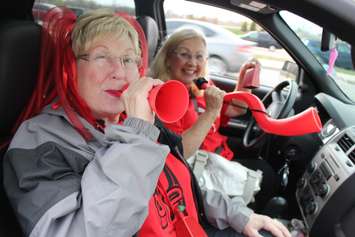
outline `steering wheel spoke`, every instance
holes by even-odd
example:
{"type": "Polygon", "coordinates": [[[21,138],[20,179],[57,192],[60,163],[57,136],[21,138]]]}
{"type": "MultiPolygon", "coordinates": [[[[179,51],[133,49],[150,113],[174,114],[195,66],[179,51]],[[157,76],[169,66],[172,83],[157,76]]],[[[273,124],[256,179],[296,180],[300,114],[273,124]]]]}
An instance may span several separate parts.
{"type": "MultiPolygon", "coordinates": [[[[292,80],[284,81],[279,84],[268,93],[264,97],[262,100],[267,111],[269,116],[275,119],[286,118],[290,113],[296,100],[297,95],[298,91],[298,86],[296,82],[292,80]],[[288,88],[285,90],[286,86],[288,88]]],[[[248,123],[246,130],[243,137],[243,146],[247,148],[253,147],[260,143],[266,137],[266,133],[262,131],[256,123],[254,118],[251,119],[248,123]],[[261,132],[257,132],[258,129],[261,132]]]]}

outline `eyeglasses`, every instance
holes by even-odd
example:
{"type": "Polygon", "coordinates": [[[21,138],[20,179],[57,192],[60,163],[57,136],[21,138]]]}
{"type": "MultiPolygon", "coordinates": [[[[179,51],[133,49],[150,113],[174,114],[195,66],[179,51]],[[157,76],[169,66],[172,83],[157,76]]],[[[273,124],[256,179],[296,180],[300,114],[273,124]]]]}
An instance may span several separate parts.
{"type": "Polygon", "coordinates": [[[189,51],[185,50],[177,50],[179,49],[172,51],[177,57],[180,60],[185,62],[190,61],[194,58],[197,62],[197,63],[201,64],[204,63],[207,58],[207,55],[203,53],[197,53],[193,55],[189,51]]]}
{"type": "Polygon", "coordinates": [[[79,59],[86,61],[91,62],[96,66],[99,68],[106,68],[111,67],[117,63],[118,64],[125,70],[133,70],[137,68],[137,66],[139,66],[141,61],[139,57],[135,55],[131,55],[115,56],[107,52],[94,52],[91,54],[83,54],[78,56],[78,60],[79,59]]]}

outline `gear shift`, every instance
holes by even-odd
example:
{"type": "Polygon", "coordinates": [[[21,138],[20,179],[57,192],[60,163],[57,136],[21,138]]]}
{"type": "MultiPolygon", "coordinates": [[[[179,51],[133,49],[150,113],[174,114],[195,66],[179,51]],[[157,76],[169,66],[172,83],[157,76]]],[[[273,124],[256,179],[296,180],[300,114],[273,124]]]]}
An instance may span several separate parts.
{"type": "Polygon", "coordinates": [[[272,218],[281,218],[281,217],[283,213],[287,208],[287,203],[286,199],[280,196],[276,196],[276,197],[271,198],[267,203],[261,213],[265,215],[269,216],[272,218]]]}

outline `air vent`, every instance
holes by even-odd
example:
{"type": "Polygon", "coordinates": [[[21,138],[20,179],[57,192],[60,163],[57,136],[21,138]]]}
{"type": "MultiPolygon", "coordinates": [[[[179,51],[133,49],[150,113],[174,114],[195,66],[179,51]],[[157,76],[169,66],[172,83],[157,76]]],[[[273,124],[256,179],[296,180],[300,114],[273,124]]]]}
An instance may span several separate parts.
{"type": "Polygon", "coordinates": [[[348,155],[348,156],[353,163],[354,165],[355,163],[355,149],[353,149],[348,155]]]}
{"type": "Polygon", "coordinates": [[[345,153],[354,145],[354,141],[346,134],[344,135],[339,139],[337,143],[338,143],[338,144],[345,153]]]}

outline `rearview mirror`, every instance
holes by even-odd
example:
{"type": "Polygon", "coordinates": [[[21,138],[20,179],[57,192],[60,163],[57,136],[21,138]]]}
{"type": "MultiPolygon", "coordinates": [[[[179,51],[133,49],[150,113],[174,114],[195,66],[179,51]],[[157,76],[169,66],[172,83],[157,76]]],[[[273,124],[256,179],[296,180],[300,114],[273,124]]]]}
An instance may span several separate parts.
{"type": "Polygon", "coordinates": [[[322,34],[321,45],[321,51],[328,51],[336,47],[336,36],[330,32],[323,28],[322,34]]]}

